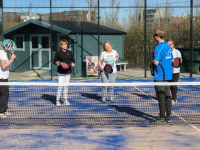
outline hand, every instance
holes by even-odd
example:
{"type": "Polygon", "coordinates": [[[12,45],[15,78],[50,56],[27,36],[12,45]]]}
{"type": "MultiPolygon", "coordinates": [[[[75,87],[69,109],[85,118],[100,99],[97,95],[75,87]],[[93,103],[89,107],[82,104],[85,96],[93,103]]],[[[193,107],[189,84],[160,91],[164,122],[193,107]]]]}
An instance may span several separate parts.
{"type": "Polygon", "coordinates": [[[57,61],[56,64],[58,66],[60,66],[60,61],[57,61]]]}
{"type": "Polygon", "coordinates": [[[13,53],[12,52],[11,58],[13,61],[16,57],[17,56],[13,53]]]}
{"type": "Polygon", "coordinates": [[[71,63],[71,67],[74,67],[76,65],[73,63],[71,63]]]}

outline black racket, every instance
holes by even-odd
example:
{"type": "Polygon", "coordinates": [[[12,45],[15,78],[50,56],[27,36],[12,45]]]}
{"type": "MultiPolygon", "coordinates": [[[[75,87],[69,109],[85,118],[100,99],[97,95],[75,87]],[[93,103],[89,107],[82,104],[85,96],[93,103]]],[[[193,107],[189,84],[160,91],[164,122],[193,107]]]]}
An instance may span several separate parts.
{"type": "Polygon", "coordinates": [[[152,63],[151,62],[150,67],[151,75],[154,76],[154,64],[152,63]]]}
{"type": "Polygon", "coordinates": [[[67,63],[61,62],[60,63],[61,67],[64,69],[69,69],[70,65],[65,64],[67,63]]]}
{"type": "Polygon", "coordinates": [[[180,58],[176,58],[175,58],[173,63],[172,61],[172,66],[176,68],[179,68],[181,64],[180,61],[181,63],[181,59],[180,58]]]}
{"type": "Polygon", "coordinates": [[[104,68],[104,71],[110,74],[113,72],[113,68],[110,64],[106,64],[104,68]]]}

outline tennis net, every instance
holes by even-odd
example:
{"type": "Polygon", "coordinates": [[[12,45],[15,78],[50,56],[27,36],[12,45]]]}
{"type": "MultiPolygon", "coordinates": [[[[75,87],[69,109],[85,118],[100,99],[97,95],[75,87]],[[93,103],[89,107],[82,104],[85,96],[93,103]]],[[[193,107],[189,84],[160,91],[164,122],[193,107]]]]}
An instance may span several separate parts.
{"type": "Polygon", "coordinates": [[[13,114],[5,118],[0,120],[0,125],[12,125],[10,124],[19,125],[131,125],[150,124],[149,122],[155,119],[159,114],[158,102],[156,97],[155,86],[163,86],[178,85],[177,101],[179,102],[172,106],[172,113],[171,117],[173,124],[200,124],[200,84],[197,82],[175,82],[177,83],[170,82],[166,83],[160,82],[151,83],[153,82],[123,83],[113,83],[109,84],[101,83],[68,83],[68,94],[67,98],[70,104],[71,105],[64,105],[64,95],[61,95],[61,107],[56,107],[56,98],[58,87],[66,87],[66,84],[39,82],[0,82],[0,87],[9,86],[9,94],[8,111],[13,114]],[[113,87],[114,93],[113,97],[114,103],[111,103],[108,96],[106,103],[102,103],[102,87],[113,87]]]}

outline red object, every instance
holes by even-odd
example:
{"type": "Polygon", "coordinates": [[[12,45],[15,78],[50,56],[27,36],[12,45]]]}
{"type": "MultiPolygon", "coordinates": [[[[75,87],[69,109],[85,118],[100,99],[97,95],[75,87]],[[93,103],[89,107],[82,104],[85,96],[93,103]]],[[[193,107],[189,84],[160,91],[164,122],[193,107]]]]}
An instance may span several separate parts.
{"type": "Polygon", "coordinates": [[[173,67],[178,68],[179,68],[181,63],[179,62],[181,61],[180,58],[175,58],[173,64],[172,62],[173,67]]]}
{"type": "Polygon", "coordinates": [[[60,62],[60,66],[61,65],[63,69],[68,69],[69,67],[70,66],[63,62],[60,62]]]}
{"type": "Polygon", "coordinates": [[[92,60],[92,57],[87,57],[87,60],[92,60]]]}

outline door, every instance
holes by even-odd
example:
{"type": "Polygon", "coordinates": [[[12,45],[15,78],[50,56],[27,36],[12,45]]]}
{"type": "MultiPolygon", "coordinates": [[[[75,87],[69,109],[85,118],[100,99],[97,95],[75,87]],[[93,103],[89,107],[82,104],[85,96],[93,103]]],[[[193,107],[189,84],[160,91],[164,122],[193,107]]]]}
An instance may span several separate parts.
{"type": "Polygon", "coordinates": [[[50,36],[45,34],[42,34],[38,35],[30,35],[30,67],[32,69],[50,70],[51,68],[51,60],[50,43],[50,36]]]}

